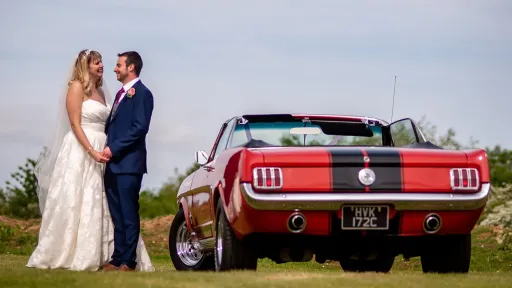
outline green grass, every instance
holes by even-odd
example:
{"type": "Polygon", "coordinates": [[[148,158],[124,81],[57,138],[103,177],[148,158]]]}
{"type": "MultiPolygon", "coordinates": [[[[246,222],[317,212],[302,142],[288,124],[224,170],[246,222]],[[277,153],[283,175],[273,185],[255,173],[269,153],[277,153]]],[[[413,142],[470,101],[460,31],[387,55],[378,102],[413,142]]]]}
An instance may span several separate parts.
{"type": "Polygon", "coordinates": [[[7,254],[5,253],[20,255],[29,255],[32,251],[37,243],[37,235],[23,231],[22,228],[14,226],[6,225],[0,222],[0,254],[7,254]]]}
{"type": "MultiPolygon", "coordinates": [[[[117,286],[130,287],[218,287],[310,287],[318,285],[319,281],[326,287],[433,287],[437,285],[445,287],[509,287],[512,282],[512,237],[504,237],[502,242],[496,240],[502,231],[486,227],[477,227],[473,234],[472,260],[470,273],[461,275],[427,275],[422,273],[419,258],[413,258],[409,261],[403,260],[401,256],[396,258],[392,271],[388,274],[364,273],[344,273],[337,262],[322,264],[314,262],[277,264],[267,259],[259,260],[258,272],[230,272],[224,273],[202,272],[176,272],[168,255],[165,222],[159,226],[153,226],[142,231],[156,270],[154,273],[99,272],[76,272],[61,270],[42,270],[24,267],[37,241],[37,230],[32,227],[0,223],[0,287],[82,287],[92,286],[96,288],[117,286]]],[[[509,229],[504,234],[511,233],[509,229]]]]}
{"type": "MultiPolygon", "coordinates": [[[[472,234],[472,252],[470,268],[470,272],[507,272],[512,273],[512,237],[506,237],[502,243],[498,243],[496,239],[496,233],[491,227],[479,227],[475,228],[472,234]]],[[[420,257],[412,258],[408,261],[403,260],[401,256],[400,256],[395,259],[393,270],[406,271],[421,271],[420,257]]],[[[512,233],[508,228],[504,233],[512,233]]]]}
{"type": "Polygon", "coordinates": [[[310,263],[302,264],[293,263],[276,266],[265,260],[261,261],[257,272],[234,272],[224,273],[202,272],[176,272],[169,260],[162,257],[155,257],[153,261],[157,271],[153,273],[105,272],[75,272],[59,270],[40,270],[23,267],[29,256],[5,255],[0,255],[0,283],[5,287],[87,287],[92,286],[96,288],[109,287],[120,285],[124,287],[178,287],[182,288],[195,287],[273,287],[314,287],[321,281],[323,287],[433,287],[437,286],[448,287],[509,287],[512,282],[512,273],[473,272],[467,275],[425,275],[420,272],[408,271],[393,271],[388,274],[364,273],[359,274],[342,272],[336,266],[314,264],[310,263]]]}

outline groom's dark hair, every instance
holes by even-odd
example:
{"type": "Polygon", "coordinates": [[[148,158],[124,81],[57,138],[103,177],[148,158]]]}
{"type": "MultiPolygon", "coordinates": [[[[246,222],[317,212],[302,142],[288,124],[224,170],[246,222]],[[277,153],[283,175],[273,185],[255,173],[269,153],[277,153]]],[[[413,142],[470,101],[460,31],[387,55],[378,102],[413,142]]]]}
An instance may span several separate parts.
{"type": "Polygon", "coordinates": [[[120,53],[119,52],[118,57],[122,57],[122,56],[126,57],[126,66],[128,66],[132,64],[134,64],[135,75],[139,76],[143,66],[143,62],[141,56],[135,51],[128,51],[126,52],[120,53]]]}

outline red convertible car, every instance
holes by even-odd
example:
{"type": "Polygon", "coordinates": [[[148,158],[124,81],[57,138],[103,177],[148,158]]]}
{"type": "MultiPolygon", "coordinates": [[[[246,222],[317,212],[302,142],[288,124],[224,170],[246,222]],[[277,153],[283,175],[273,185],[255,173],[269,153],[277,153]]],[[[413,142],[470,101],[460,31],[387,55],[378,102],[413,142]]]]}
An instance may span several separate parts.
{"type": "Polygon", "coordinates": [[[278,263],[294,261],[338,261],[344,271],[366,271],[389,272],[396,256],[420,257],[424,272],[453,273],[467,273],[470,265],[471,245],[471,233],[485,207],[490,189],[488,160],[485,150],[477,149],[460,151],[443,149],[427,141],[413,120],[406,118],[389,124],[382,120],[367,117],[293,114],[263,114],[234,117],[223,123],[209,156],[205,151],[196,152],[196,161],[202,166],[182,182],[177,195],[179,210],[170,227],[169,240],[170,255],[176,270],[228,270],[257,269],[258,258],[268,258],[278,263]]]}

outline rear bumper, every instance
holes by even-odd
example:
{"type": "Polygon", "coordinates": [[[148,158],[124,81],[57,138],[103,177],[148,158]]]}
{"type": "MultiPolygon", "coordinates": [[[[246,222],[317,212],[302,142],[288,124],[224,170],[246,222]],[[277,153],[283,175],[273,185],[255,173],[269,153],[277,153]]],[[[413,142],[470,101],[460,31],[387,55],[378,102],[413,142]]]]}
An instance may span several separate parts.
{"type": "Polygon", "coordinates": [[[330,211],[339,210],[341,205],[346,204],[388,204],[393,205],[394,209],[398,211],[441,210],[448,210],[455,211],[479,209],[485,205],[489,196],[491,187],[489,183],[483,183],[480,191],[473,193],[340,193],[338,194],[330,193],[256,193],[252,188],[250,183],[241,183],[240,188],[241,192],[247,204],[254,209],[259,210],[292,210],[296,209],[305,210],[317,210],[330,211]]]}

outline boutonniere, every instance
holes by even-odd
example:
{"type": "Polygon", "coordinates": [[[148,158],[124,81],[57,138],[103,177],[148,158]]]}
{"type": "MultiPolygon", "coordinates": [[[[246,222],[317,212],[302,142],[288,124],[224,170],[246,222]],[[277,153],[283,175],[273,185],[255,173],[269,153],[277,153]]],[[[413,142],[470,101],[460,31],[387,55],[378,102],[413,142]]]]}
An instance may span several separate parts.
{"type": "Polygon", "coordinates": [[[134,88],[130,88],[127,93],[127,97],[129,98],[133,98],[131,97],[135,94],[135,90],[134,88]]]}

